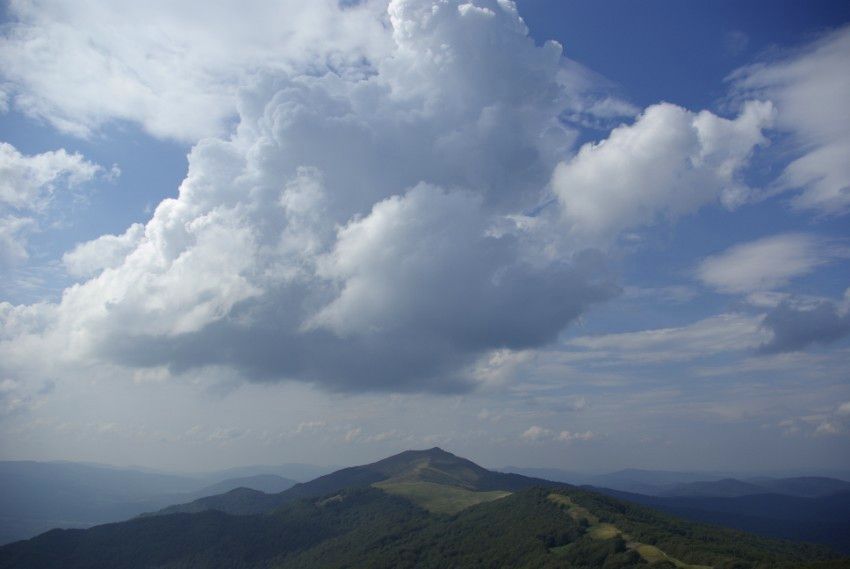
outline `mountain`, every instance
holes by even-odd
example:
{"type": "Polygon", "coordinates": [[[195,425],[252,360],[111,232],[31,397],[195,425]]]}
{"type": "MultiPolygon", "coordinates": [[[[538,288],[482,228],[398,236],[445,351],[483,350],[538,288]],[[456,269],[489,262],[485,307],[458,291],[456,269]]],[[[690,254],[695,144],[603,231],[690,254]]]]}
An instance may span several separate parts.
{"type": "Polygon", "coordinates": [[[154,507],[161,507],[169,502],[173,503],[174,496],[194,491],[203,486],[203,482],[186,477],[96,465],[61,462],[5,461],[0,464],[0,544],[32,536],[55,527],[86,527],[99,523],[122,520],[154,507]],[[151,502],[151,497],[165,495],[171,497],[151,502]]]}
{"type": "Polygon", "coordinates": [[[322,466],[300,463],[284,463],[282,464],[241,466],[218,471],[194,473],[190,475],[195,478],[217,481],[226,479],[247,478],[263,475],[274,475],[291,480],[302,482],[311,480],[319,476],[338,470],[340,467],[322,466]]]}
{"type": "Polygon", "coordinates": [[[216,510],[232,514],[252,514],[269,512],[286,503],[299,499],[316,497],[353,487],[360,487],[380,483],[384,489],[398,493],[426,491],[429,484],[443,485],[467,491],[511,491],[529,487],[534,484],[551,484],[551,482],[515,474],[490,471],[438,448],[422,451],[406,451],[375,463],[341,469],[308,482],[295,485],[286,491],[276,494],[236,491],[162,509],[157,514],[192,513],[207,510],[216,510]]]}
{"type": "Polygon", "coordinates": [[[666,496],[681,496],[734,497],[769,493],[768,489],[761,485],[732,478],[728,478],[715,481],[701,481],[662,487],[656,490],[655,495],[666,496]]]}
{"type": "Polygon", "coordinates": [[[684,496],[662,497],[636,494],[607,489],[592,488],[608,495],[645,505],[689,520],[715,524],[746,531],[768,537],[801,540],[829,545],[837,550],[850,554],[850,491],[817,497],[805,497],[763,493],[752,495],[730,497],[684,496]]]}
{"type": "Polygon", "coordinates": [[[729,473],[713,472],[687,472],[637,469],[625,469],[609,473],[598,474],[586,473],[556,469],[543,469],[511,467],[504,467],[502,471],[545,478],[551,480],[583,486],[594,486],[650,495],[660,495],[664,490],[675,486],[698,482],[715,481],[730,477],[729,473]]]}
{"type": "Polygon", "coordinates": [[[778,479],[768,478],[752,479],[747,481],[765,489],[769,492],[793,496],[808,497],[821,497],[843,492],[850,492],[850,482],[833,478],[823,477],[795,477],[778,479]]]}
{"type": "Polygon", "coordinates": [[[146,567],[260,568],[365,567],[385,568],[492,567],[570,567],[618,569],[627,567],[682,568],[850,568],[850,563],[822,547],[764,539],[732,530],[685,522],[648,508],[575,487],[512,474],[496,473],[439,449],[408,451],[369,465],[343,469],[275,495],[280,505],[264,513],[236,515],[214,510],[143,517],[84,530],[56,530],[0,548],[0,569],[132,569],[146,567]]]}
{"type": "Polygon", "coordinates": [[[278,493],[288,489],[298,483],[296,481],[273,474],[262,474],[251,476],[227,479],[205,487],[196,492],[200,497],[221,494],[239,488],[246,488],[266,493],[278,493]]]}
{"type": "Polygon", "coordinates": [[[243,487],[270,492],[278,492],[292,486],[296,482],[274,475],[266,475],[224,480],[213,473],[202,478],[102,465],[64,462],[5,461],[0,466],[0,544],[31,537],[55,527],[88,527],[97,524],[122,520],[178,502],[185,502],[243,487]]]}
{"type": "Polygon", "coordinates": [[[660,496],[675,496],[736,497],[763,494],[776,494],[800,497],[823,497],[838,493],[850,491],[850,482],[826,477],[800,477],[779,479],[763,477],[743,480],[729,478],[713,481],[703,481],[658,487],[652,492],[641,492],[641,493],[660,496]]]}
{"type": "Polygon", "coordinates": [[[736,477],[724,472],[688,472],[628,469],[602,474],[593,474],[547,468],[523,468],[509,466],[500,470],[504,471],[582,486],[590,486],[652,496],[702,496],[731,497],[769,493],[805,497],[825,496],[839,492],[850,491],[850,481],[821,476],[803,476],[779,478],[765,476],[757,477],[748,476],[736,477]]]}

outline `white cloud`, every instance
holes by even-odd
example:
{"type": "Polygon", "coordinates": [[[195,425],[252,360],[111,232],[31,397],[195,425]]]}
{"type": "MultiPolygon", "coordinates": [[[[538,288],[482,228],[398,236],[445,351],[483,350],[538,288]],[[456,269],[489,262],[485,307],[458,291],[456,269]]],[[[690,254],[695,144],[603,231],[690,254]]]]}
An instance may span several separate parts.
{"type": "Polygon", "coordinates": [[[65,132],[85,136],[111,120],[136,122],[152,135],[190,141],[224,131],[225,121],[235,113],[234,95],[248,74],[261,70],[292,69],[329,63],[343,67],[382,50],[386,42],[376,10],[378,2],[363,2],[343,9],[336,0],[265,2],[182,2],[178,5],[162,0],[141,3],[128,0],[107,0],[71,5],[50,0],[12,3],[8,8],[10,20],[0,40],[0,73],[5,79],[14,107],[32,116],[42,118],[65,132]]]}
{"type": "Polygon", "coordinates": [[[140,242],[144,234],[144,225],[136,223],[129,227],[123,235],[103,235],[94,240],[77,245],[73,250],[64,254],[62,261],[70,275],[81,277],[86,277],[94,275],[103,269],[118,267],[126,257],[140,242]]]}
{"type": "Polygon", "coordinates": [[[824,421],[819,424],[815,430],[815,435],[836,435],[841,433],[841,429],[840,426],[830,421],[824,421]]]}
{"type": "Polygon", "coordinates": [[[591,440],[595,438],[595,434],[588,430],[589,431],[579,432],[562,431],[557,435],[556,440],[563,442],[570,442],[576,440],[583,441],[587,441],[591,440]]]}
{"type": "MultiPolygon", "coordinates": [[[[190,152],[188,172],[177,197],[160,202],[148,223],[77,246],[63,258],[69,273],[94,276],[65,290],[46,328],[25,332],[0,346],[0,360],[22,365],[47,351],[67,366],[94,364],[166,370],[173,376],[199,369],[231,369],[241,376],[260,381],[302,380],[338,390],[453,391],[467,389],[484,379],[475,363],[501,350],[517,352],[549,342],[590,304],[617,294],[596,257],[569,250],[543,255],[559,232],[544,218],[533,228],[509,221],[538,203],[555,164],[569,151],[575,133],[562,124],[561,114],[590,96],[564,79],[569,70],[556,43],[536,45],[510,2],[477,2],[489,11],[460,9],[458,1],[393,0],[386,12],[391,26],[380,27],[382,48],[368,61],[341,59],[333,67],[267,69],[239,91],[239,122],[232,137],[203,139],[190,152]]],[[[194,130],[178,123],[169,131],[147,123],[148,129],[171,137],[194,130]]],[[[339,48],[335,40],[317,41],[316,54],[339,48]]],[[[79,121],[96,125],[99,119],[80,111],[79,121]]],[[[367,17],[346,12],[332,18],[367,17]]]]}
{"type": "Polygon", "coordinates": [[[563,217],[573,236],[597,241],[610,239],[623,230],[649,225],[661,218],[672,220],[719,200],[730,209],[747,200],[749,190],[738,177],[755,147],[766,143],[762,130],[770,126],[775,112],[768,102],[749,102],[735,120],[724,119],[706,111],[696,114],[674,105],[665,103],[648,107],[635,123],[616,128],[600,143],[584,145],[575,157],[558,165],[552,179],[552,186],[561,204],[563,217]]]}
{"type": "Polygon", "coordinates": [[[825,240],[813,235],[794,233],[788,233],[763,238],[750,242],[736,245],[719,254],[704,259],[697,268],[697,276],[705,284],[723,292],[732,293],[748,293],[760,291],[767,291],[784,286],[792,279],[810,273],[816,268],[831,261],[836,257],[846,257],[848,253],[845,248],[837,247],[825,240]]]}
{"type": "Polygon", "coordinates": [[[9,215],[0,218],[0,266],[6,266],[15,264],[28,259],[27,242],[29,233],[38,226],[33,218],[9,215]]]}
{"type": "Polygon", "coordinates": [[[802,189],[792,202],[795,207],[830,214],[846,213],[850,207],[850,131],[850,74],[847,69],[847,63],[850,58],[850,25],[825,35],[793,55],[781,60],[754,65],[739,70],[730,77],[739,97],[769,97],[778,107],[777,126],[791,133],[795,139],[798,157],[789,164],[775,184],[777,191],[802,189]]]}
{"type": "Polygon", "coordinates": [[[208,437],[209,441],[221,445],[225,445],[233,441],[241,438],[245,436],[249,433],[243,429],[232,427],[227,428],[221,427],[217,427],[208,437]]]}
{"type": "Polygon", "coordinates": [[[80,153],[70,154],[63,149],[32,155],[24,155],[10,144],[0,141],[0,205],[13,210],[39,212],[44,210],[58,186],[72,187],[91,180],[102,171],[101,167],[84,159],[80,153]]]}
{"type": "Polygon", "coordinates": [[[358,439],[362,433],[362,429],[358,427],[354,427],[345,432],[342,439],[344,443],[351,443],[358,439]]]}
{"type": "Polygon", "coordinates": [[[632,332],[577,337],[568,342],[568,346],[580,348],[587,351],[575,353],[575,357],[617,361],[651,363],[669,361],[681,361],[728,352],[755,349],[770,337],[761,327],[761,318],[735,314],[720,314],[685,326],[644,330],[632,332]]]}
{"type": "Polygon", "coordinates": [[[324,429],[327,427],[327,423],[324,421],[318,421],[315,420],[311,421],[304,421],[298,424],[296,431],[295,429],[296,434],[301,434],[306,432],[310,432],[324,429]]]}
{"type": "MultiPolygon", "coordinates": [[[[395,0],[390,4],[381,47],[368,62],[342,60],[334,70],[267,69],[245,85],[238,98],[239,121],[231,137],[202,139],[190,152],[188,173],[176,198],[160,202],[148,222],[77,246],[63,258],[69,273],[90,278],[65,290],[60,303],[43,308],[44,317],[27,319],[21,306],[5,313],[6,341],[0,345],[0,366],[18,370],[42,364],[37,354],[50,353],[53,366],[112,366],[169,377],[204,369],[227,370],[254,381],[303,381],[342,391],[456,391],[509,376],[583,313],[587,306],[616,294],[596,258],[564,240],[562,218],[521,214],[539,204],[555,166],[567,156],[575,135],[560,118],[592,98],[567,79],[571,70],[557,44],[535,45],[509,2],[481,1],[475,11],[453,3],[395,0]]],[[[731,206],[747,192],[737,177],[773,116],[769,103],[750,103],[734,121],[665,104],[650,107],[633,125],[617,128],[603,144],[585,147],[576,158],[560,165],[553,181],[574,238],[607,235],[654,221],[659,215],[674,218],[720,198],[731,206]],[[612,173],[626,181],[603,187],[596,178],[612,173]],[[578,213],[583,202],[599,216],[578,213]]],[[[725,314],[683,327],[574,339],[570,357],[603,360],[617,352],[624,361],[665,361],[758,347],[766,339],[758,318],[725,314]]],[[[609,118],[628,109],[599,101],[598,118],[609,118]]]]}
{"type": "Polygon", "coordinates": [[[840,416],[850,416],[850,401],[842,403],[838,407],[836,413],[840,416]]]}
{"type": "Polygon", "coordinates": [[[104,171],[102,167],[86,160],[80,153],[70,154],[63,149],[25,156],[10,144],[0,141],[0,267],[20,262],[28,258],[27,243],[29,235],[38,228],[38,217],[44,215],[58,189],[72,189],[93,179],[104,171]]]}
{"type": "Polygon", "coordinates": [[[521,438],[527,441],[536,442],[541,440],[552,436],[552,430],[535,425],[530,427],[525,431],[521,434],[521,438]]]}
{"type": "Polygon", "coordinates": [[[593,432],[589,430],[582,432],[573,432],[565,430],[558,432],[553,431],[550,429],[533,425],[521,434],[520,438],[525,441],[536,443],[547,441],[561,442],[568,443],[575,441],[588,441],[593,439],[597,436],[593,432]]]}
{"type": "Polygon", "coordinates": [[[47,382],[36,390],[22,382],[11,378],[4,378],[0,380],[0,419],[15,414],[33,410],[43,404],[45,396],[52,390],[53,386],[51,382],[47,382]]]}

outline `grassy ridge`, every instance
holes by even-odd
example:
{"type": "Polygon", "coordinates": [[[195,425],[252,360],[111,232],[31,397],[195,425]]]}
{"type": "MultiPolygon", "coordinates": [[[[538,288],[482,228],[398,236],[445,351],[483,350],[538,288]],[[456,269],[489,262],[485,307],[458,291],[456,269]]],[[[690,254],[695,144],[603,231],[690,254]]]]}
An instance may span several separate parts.
{"type": "MultiPolygon", "coordinates": [[[[635,551],[647,564],[655,564],[665,562],[673,565],[679,569],[713,569],[712,566],[688,564],[670,556],[656,546],[646,544],[635,541],[613,524],[601,522],[598,517],[592,514],[585,508],[577,505],[566,495],[558,493],[551,493],[548,497],[552,502],[567,510],[569,517],[583,526],[586,530],[586,535],[592,540],[614,540],[619,538],[625,542],[626,550],[635,551]]],[[[568,554],[571,548],[558,548],[559,555],[568,554]]]]}
{"type": "Polygon", "coordinates": [[[591,568],[620,569],[651,566],[657,569],[701,565],[722,569],[836,569],[850,566],[821,548],[757,538],[747,534],[683,522],[644,508],[579,490],[534,488],[470,507],[454,515],[432,515],[405,498],[371,487],[349,490],[287,504],[272,514],[239,516],[210,512],[144,518],[85,530],[55,530],[37,538],[0,548],[0,569],[113,569],[186,568],[295,569],[321,567],[428,568],[461,567],[591,568]],[[809,565],[820,560],[829,563],[809,565]]]}
{"type": "Polygon", "coordinates": [[[474,491],[463,488],[438,484],[429,482],[396,482],[388,481],[373,484],[374,487],[379,488],[389,493],[408,499],[432,513],[445,514],[455,514],[474,505],[503,498],[512,493],[505,491],[474,491]]]}
{"type": "Polygon", "coordinates": [[[288,569],[336,567],[410,568],[487,567],[618,569],[649,567],[660,569],[836,569],[850,566],[826,548],[761,538],[736,531],[683,521],[648,508],[570,486],[489,471],[437,448],[426,451],[408,451],[370,465],[345,469],[275,495],[236,492],[218,497],[244,516],[215,511],[154,516],[82,530],[54,530],[36,538],[0,548],[0,569],[288,569]]]}

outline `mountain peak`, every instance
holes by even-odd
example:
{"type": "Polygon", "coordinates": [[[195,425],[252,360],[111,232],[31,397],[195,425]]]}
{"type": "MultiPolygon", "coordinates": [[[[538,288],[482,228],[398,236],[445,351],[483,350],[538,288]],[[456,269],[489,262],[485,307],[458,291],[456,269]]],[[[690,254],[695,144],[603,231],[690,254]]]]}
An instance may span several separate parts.
{"type": "Polygon", "coordinates": [[[453,458],[463,460],[458,457],[454,454],[447,451],[439,447],[436,446],[429,449],[421,450],[414,450],[404,451],[409,453],[420,454],[429,456],[438,457],[453,458]]]}
{"type": "Polygon", "coordinates": [[[468,460],[457,456],[438,447],[434,447],[426,450],[408,450],[366,466],[384,475],[389,479],[398,482],[428,482],[470,488],[476,488],[480,480],[490,474],[487,470],[468,460]]]}

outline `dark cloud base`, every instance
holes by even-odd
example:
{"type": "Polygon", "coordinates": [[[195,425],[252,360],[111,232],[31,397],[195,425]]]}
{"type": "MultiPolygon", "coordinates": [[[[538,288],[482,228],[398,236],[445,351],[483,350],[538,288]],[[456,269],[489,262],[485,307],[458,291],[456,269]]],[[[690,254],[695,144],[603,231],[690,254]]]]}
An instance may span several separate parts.
{"type": "Polygon", "coordinates": [[[758,349],[762,353],[777,353],[801,350],[813,344],[828,344],[850,335],[850,314],[842,314],[838,305],[830,301],[822,301],[811,308],[800,308],[787,301],[782,303],[768,313],[762,325],[773,333],[773,338],[758,349]]]}
{"type": "MultiPolygon", "coordinates": [[[[454,393],[472,391],[477,385],[467,370],[476,358],[491,350],[505,348],[514,350],[539,347],[555,340],[558,334],[591,304],[608,300],[619,293],[619,289],[601,272],[598,255],[586,252],[575,265],[559,265],[540,272],[523,265],[501,274],[498,283],[483,290],[465,291],[464,297],[477,300],[462,311],[437,313],[428,321],[391,325],[383,329],[341,336],[324,329],[303,330],[300,326],[303,315],[287,312],[292,299],[268,294],[264,299],[243,302],[226,318],[215,322],[198,331],[169,337],[116,334],[100,343],[98,356],[113,363],[139,368],[165,366],[177,374],[212,366],[232,368],[251,381],[272,382],[292,380],[307,381],[336,392],[421,392],[454,393]]],[[[434,290],[411,291],[411,296],[434,295],[434,290]]],[[[469,283],[453,283],[455,289],[469,283]]]]}

